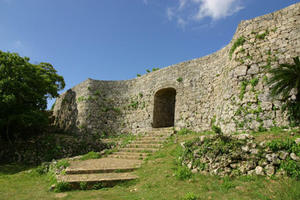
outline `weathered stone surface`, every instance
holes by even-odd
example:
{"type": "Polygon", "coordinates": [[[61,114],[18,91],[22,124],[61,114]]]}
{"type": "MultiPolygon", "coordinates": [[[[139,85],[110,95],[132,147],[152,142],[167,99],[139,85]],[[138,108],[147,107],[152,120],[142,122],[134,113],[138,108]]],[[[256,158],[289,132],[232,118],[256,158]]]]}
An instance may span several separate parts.
{"type": "Polygon", "coordinates": [[[251,154],[255,154],[255,155],[259,153],[259,149],[252,149],[250,150],[251,154]]]}
{"type": "Polygon", "coordinates": [[[283,160],[285,160],[289,154],[288,152],[282,151],[280,152],[279,153],[279,158],[283,160]]]}
{"type": "Polygon", "coordinates": [[[290,156],[293,160],[298,161],[300,161],[300,157],[298,157],[295,153],[291,153],[290,156]]]}
{"type": "Polygon", "coordinates": [[[120,81],[101,81],[89,79],[68,90],[57,99],[54,109],[55,125],[66,131],[84,134],[105,132],[106,134],[131,132],[135,133],[144,132],[156,125],[157,116],[170,115],[165,117],[171,122],[169,126],[174,126],[179,129],[186,127],[195,131],[203,131],[211,128],[211,120],[215,117],[216,124],[226,133],[261,128],[254,113],[262,120],[264,128],[272,127],[275,122],[277,126],[284,126],[288,124],[287,115],[280,110],[273,110],[272,106],[281,107],[281,101],[272,101],[266,81],[269,76],[265,69],[270,66],[277,66],[282,63],[292,63],[292,58],[299,55],[300,44],[299,31],[300,22],[299,17],[300,2],[274,13],[241,22],[237,29],[232,41],[224,48],[210,55],[170,66],[130,80],[120,81]],[[163,98],[157,101],[157,94],[166,89],[170,89],[176,92],[175,110],[161,111],[157,106],[157,102],[167,100],[163,98]],[[240,37],[245,37],[245,43],[234,50],[230,58],[229,53],[234,43],[240,37]],[[257,39],[256,35],[251,32],[264,33],[269,30],[264,39],[257,39]],[[243,123],[245,119],[249,119],[247,123],[243,123]]]}
{"type": "Polygon", "coordinates": [[[252,75],[254,75],[258,73],[259,72],[259,68],[257,64],[255,64],[251,65],[251,66],[247,72],[247,74],[252,75]]]}
{"type": "Polygon", "coordinates": [[[200,172],[204,170],[214,175],[224,176],[251,175],[255,174],[258,175],[265,175],[269,176],[276,175],[280,176],[284,174],[280,171],[282,163],[286,163],[287,156],[296,161],[300,161],[300,158],[294,153],[289,154],[287,151],[280,150],[268,147],[265,143],[269,142],[269,140],[263,141],[263,145],[259,145],[255,140],[245,140],[245,135],[237,136],[239,135],[219,135],[204,136],[207,138],[205,142],[199,142],[198,137],[185,143],[189,145],[183,145],[183,153],[178,160],[182,160],[182,164],[191,169],[195,168],[200,172]],[[193,162],[194,166],[191,166],[193,162]],[[277,174],[278,171],[281,174],[277,174]]]}
{"type": "Polygon", "coordinates": [[[257,175],[264,175],[264,172],[263,167],[259,166],[258,165],[255,169],[256,176],[257,175]]]}
{"type": "Polygon", "coordinates": [[[278,155],[275,153],[271,153],[273,154],[268,154],[266,155],[266,159],[270,162],[277,164],[278,162],[278,155]]]}
{"type": "Polygon", "coordinates": [[[268,165],[265,167],[265,171],[267,176],[271,176],[275,174],[275,167],[272,165],[268,165]]]}
{"type": "Polygon", "coordinates": [[[247,146],[243,146],[242,149],[241,147],[242,151],[247,152],[249,152],[250,148],[249,150],[249,146],[245,145],[247,146]]]}

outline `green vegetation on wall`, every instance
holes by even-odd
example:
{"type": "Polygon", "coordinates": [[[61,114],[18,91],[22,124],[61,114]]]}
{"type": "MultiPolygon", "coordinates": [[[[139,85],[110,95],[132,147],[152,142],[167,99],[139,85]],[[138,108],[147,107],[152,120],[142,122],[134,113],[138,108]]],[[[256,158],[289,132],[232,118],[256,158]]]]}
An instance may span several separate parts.
{"type": "Polygon", "coordinates": [[[237,47],[242,46],[246,40],[243,36],[242,36],[238,38],[234,43],[229,52],[229,58],[231,59],[233,54],[237,47]]]}

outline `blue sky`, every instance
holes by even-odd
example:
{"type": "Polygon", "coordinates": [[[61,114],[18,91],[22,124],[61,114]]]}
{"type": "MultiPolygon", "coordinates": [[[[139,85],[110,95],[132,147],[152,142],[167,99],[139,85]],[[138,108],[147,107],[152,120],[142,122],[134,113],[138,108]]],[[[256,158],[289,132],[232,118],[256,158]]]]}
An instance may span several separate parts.
{"type": "Polygon", "coordinates": [[[5,51],[16,52],[23,56],[31,57],[31,63],[50,62],[65,79],[67,89],[72,87],[88,78],[103,80],[124,80],[136,77],[137,73],[142,74],[146,73],[146,69],[157,67],[161,68],[184,61],[204,56],[220,49],[229,43],[240,21],[252,18],[278,10],[300,1],[298,0],[0,0],[0,50],[5,51]]]}

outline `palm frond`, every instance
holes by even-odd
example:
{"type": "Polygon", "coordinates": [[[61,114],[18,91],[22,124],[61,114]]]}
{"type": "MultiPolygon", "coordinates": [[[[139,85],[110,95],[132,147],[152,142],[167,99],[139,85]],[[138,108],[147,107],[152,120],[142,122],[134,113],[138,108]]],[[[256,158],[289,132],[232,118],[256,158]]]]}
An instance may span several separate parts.
{"type": "MultiPolygon", "coordinates": [[[[271,78],[269,79],[268,84],[270,85],[271,95],[272,96],[274,97],[282,95],[280,96],[286,100],[289,96],[292,90],[295,88],[297,92],[298,95],[300,91],[300,62],[299,57],[295,57],[297,58],[293,58],[294,62],[294,64],[290,64],[286,63],[287,64],[282,64],[277,68],[276,68],[269,70],[270,75],[271,73],[271,78]]],[[[300,99],[297,100],[300,101],[300,99]]]]}

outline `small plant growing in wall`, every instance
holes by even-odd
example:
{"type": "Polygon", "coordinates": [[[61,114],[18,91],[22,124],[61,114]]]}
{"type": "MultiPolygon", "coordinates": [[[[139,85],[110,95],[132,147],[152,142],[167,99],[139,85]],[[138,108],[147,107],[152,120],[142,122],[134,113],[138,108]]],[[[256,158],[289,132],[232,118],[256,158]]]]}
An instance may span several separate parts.
{"type": "Polygon", "coordinates": [[[263,40],[269,33],[269,32],[267,29],[265,32],[261,34],[257,34],[256,37],[258,39],[263,40]]]}
{"type": "Polygon", "coordinates": [[[233,54],[237,47],[242,46],[246,40],[243,36],[242,36],[238,38],[234,43],[229,52],[229,58],[231,59],[233,54]]]}
{"type": "Polygon", "coordinates": [[[257,84],[258,84],[259,80],[256,76],[255,78],[254,78],[250,80],[250,85],[251,83],[252,89],[251,89],[254,93],[254,89],[257,84]]]}
{"type": "Polygon", "coordinates": [[[138,72],[137,77],[141,77],[141,73],[140,75],[138,72]]]}
{"type": "Polygon", "coordinates": [[[131,104],[130,102],[129,107],[136,109],[138,108],[138,106],[139,102],[137,101],[131,101],[131,104]]]}
{"type": "Polygon", "coordinates": [[[220,127],[219,127],[215,124],[216,122],[216,116],[214,116],[211,120],[211,125],[212,131],[218,135],[222,135],[222,132],[220,127]]]}
{"type": "Polygon", "coordinates": [[[183,81],[183,79],[184,78],[181,77],[177,78],[177,82],[179,82],[179,83],[183,81]]]}
{"type": "Polygon", "coordinates": [[[96,90],[94,94],[96,96],[100,96],[101,94],[100,90],[96,90]]]}
{"type": "Polygon", "coordinates": [[[241,84],[241,88],[239,97],[241,101],[242,99],[243,101],[244,96],[246,92],[246,88],[249,82],[247,81],[243,81],[241,84]]]}
{"type": "Polygon", "coordinates": [[[77,102],[79,103],[86,100],[84,96],[80,96],[79,98],[78,96],[77,102]]]}

